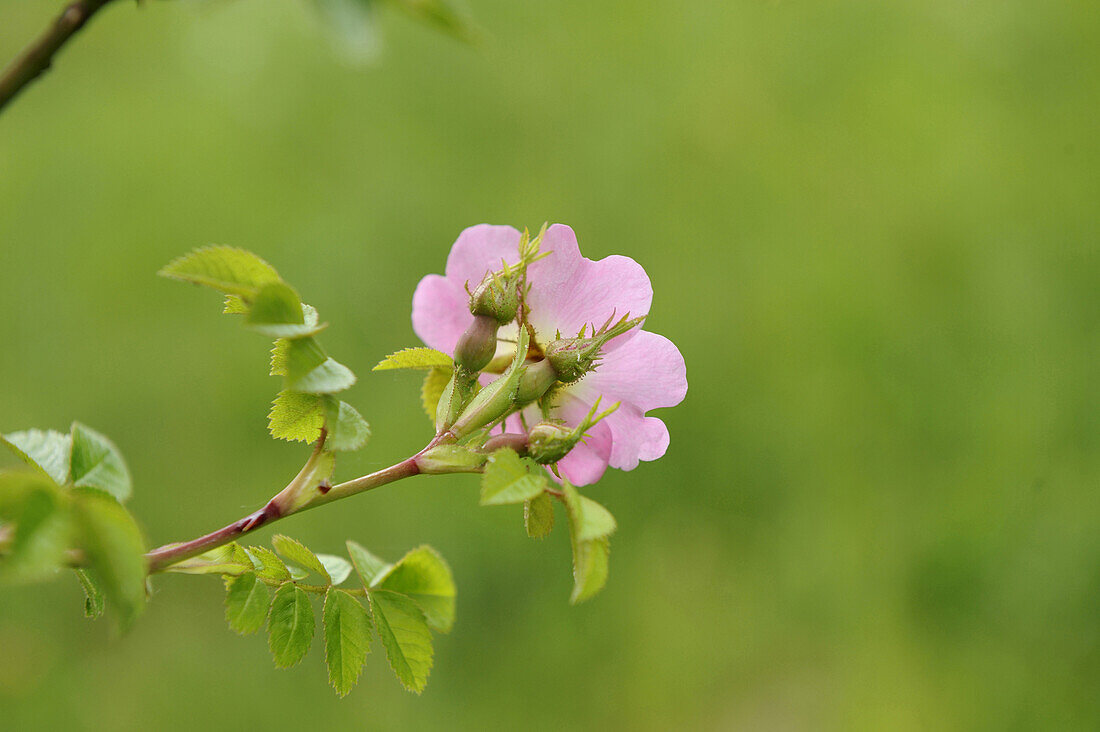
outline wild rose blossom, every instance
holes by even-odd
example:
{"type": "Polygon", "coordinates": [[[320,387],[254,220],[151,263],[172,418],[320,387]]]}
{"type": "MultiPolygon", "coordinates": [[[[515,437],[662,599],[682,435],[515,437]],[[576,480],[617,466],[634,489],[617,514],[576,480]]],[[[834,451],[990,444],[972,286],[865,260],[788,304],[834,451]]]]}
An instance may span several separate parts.
{"type": "MultiPolygon", "coordinates": [[[[683,401],[687,388],[685,361],[675,345],[666,338],[637,327],[610,340],[603,348],[596,369],[555,393],[553,416],[571,426],[579,425],[599,398],[603,408],[619,402],[619,408],[588,431],[586,439],[557,464],[562,475],[577,486],[598,481],[608,466],[632,471],[640,461],[660,458],[669,446],[669,433],[661,419],[645,416],[650,409],[673,406],[683,401]]],[[[652,288],[646,271],[630,257],[614,255],[595,261],[582,257],[572,228],[557,223],[546,230],[540,250],[551,254],[527,266],[529,322],[534,330],[533,352],[538,355],[560,332],[563,337],[575,336],[583,326],[598,327],[611,317],[648,315],[652,299],[652,288]]],[[[448,257],[444,275],[428,275],[421,280],[413,296],[412,324],[415,332],[428,346],[452,355],[461,335],[472,324],[468,293],[482,281],[486,274],[518,261],[521,233],[513,227],[482,224],[465,229],[455,242],[448,257]]],[[[512,358],[519,327],[513,322],[499,330],[497,360],[512,358]]],[[[543,419],[538,405],[531,405],[522,412],[529,426],[543,419]]],[[[510,416],[505,425],[508,432],[524,431],[519,414],[510,416]]]]}

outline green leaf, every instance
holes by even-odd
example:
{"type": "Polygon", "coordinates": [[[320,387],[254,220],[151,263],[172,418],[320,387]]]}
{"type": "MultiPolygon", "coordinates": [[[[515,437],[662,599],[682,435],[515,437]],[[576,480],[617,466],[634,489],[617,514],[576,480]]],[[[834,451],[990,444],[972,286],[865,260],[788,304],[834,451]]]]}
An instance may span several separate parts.
{"type": "Polygon", "coordinates": [[[277,534],[272,537],[272,544],[275,550],[285,559],[317,574],[323,578],[326,584],[332,584],[332,579],[325,567],[315,554],[300,542],[285,535],[277,534]]]}
{"type": "Polygon", "coordinates": [[[158,273],[162,276],[205,286],[230,294],[251,298],[266,284],[280,281],[280,277],[273,267],[251,252],[229,246],[208,246],[193,251],[171,262],[158,273]]]}
{"type": "Polygon", "coordinates": [[[101,591],[87,572],[81,569],[76,569],[75,573],[85,593],[85,616],[94,619],[103,615],[104,609],[104,598],[101,591]]]}
{"type": "Polygon", "coordinates": [[[544,538],[551,533],[554,523],[553,503],[549,494],[544,492],[539,495],[525,502],[524,509],[524,518],[527,534],[532,538],[544,538]]]}
{"type": "Polygon", "coordinates": [[[342,698],[356,685],[370,647],[370,620],[367,612],[357,599],[343,590],[329,588],[326,594],[323,611],[325,634],[325,647],[330,683],[342,698]]]}
{"type": "Polygon", "coordinates": [[[608,538],[596,539],[598,540],[574,543],[574,589],[570,598],[570,603],[575,604],[588,599],[600,591],[606,583],[609,570],[609,555],[610,547],[608,538]]]}
{"type": "Polygon", "coordinates": [[[103,592],[107,601],[118,613],[124,628],[144,609],[146,598],[145,578],[146,574],[145,545],[140,531],[131,515],[112,497],[93,491],[82,491],[76,496],[75,511],[81,546],[88,560],[90,573],[103,592]]]}
{"type": "Polygon", "coordinates": [[[365,588],[369,588],[389,570],[392,565],[379,558],[354,541],[348,540],[346,544],[350,558],[365,588]]]}
{"type": "Polygon", "coordinates": [[[311,393],[333,393],[345,390],[356,382],[356,377],[350,369],[327,356],[314,338],[301,338],[289,341],[285,368],[286,372],[287,388],[297,391],[311,393]]]}
{"type": "Polygon", "coordinates": [[[324,424],[328,432],[325,444],[326,449],[337,451],[354,451],[362,448],[367,442],[371,434],[370,427],[357,410],[345,402],[336,399],[327,395],[324,400],[324,424]]]}
{"type": "Polygon", "coordinates": [[[414,601],[403,595],[388,590],[371,590],[369,595],[375,627],[385,649],[392,669],[405,688],[420,694],[425,686],[432,664],[433,651],[431,633],[421,610],[414,601]]]}
{"type": "Polygon", "coordinates": [[[310,647],[315,628],[314,613],[306,592],[290,582],[281,586],[276,592],[270,608],[268,624],[269,644],[276,666],[280,668],[289,668],[299,663],[310,647]]]}
{"type": "Polygon", "coordinates": [[[104,491],[115,497],[119,502],[123,502],[129,498],[132,492],[130,475],[119,451],[107,437],[75,421],[71,428],[72,447],[70,472],[73,485],[77,487],[93,488],[104,491]]]}
{"type": "Polygon", "coordinates": [[[445,353],[426,347],[415,347],[404,349],[391,354],[384,359],[371,370],[375,371],[401,369],[431,369],[437,367],[453,368],[453,359],[445,353]]]}
{"type": "Polygon", "coordinates": [[[250,311],[248,306],[238,295],[226,295],[223,306],[222,314],[246,314],[250,311]]]}
{"type": "Polygon", "coordinates": [[[164,571],[178,573],[197,575],[214,574],[237,576],[256,569],[248,554],[239,544],[231,543],[196,556],[168,566],[164,571]]]}
{"type": "Polygon", "coordinates": [[[350,562],[342,557],[336,555],[322,554],[318,553],[315,557],[323,564],[331,579],[332,585],[338,585],[344,582],[348,577],[352,570],[352,566],[350,562]]]}
{"type": "Polygon", "coordinates": [[[499,505],[523,502],[537,496],[545,490],[548,480],[545,474],[535,466],[535,472],[531,472],[533,463],[520,458],[516,452],[510,448],[501,448],[490,455],[481,480],[481,505],[499,505]]]}
{"type": "Polygon", "coordinates": [[[567,511],[570,517],[571,529],[576,535],[578,541],[588,541],[608,537],[615,531],[617,527],[615,519],[605,507],[595,501],[580,494],[575,487],[566,482],[563,486],[563,492],[567,511]]]}
{"type": "Polygon", "coordinates": [[[251,546],[246,551],[258,562],[257,572],[260,577],[280,582],[285,582],[292,579],[291,573],[286,565],[275,553],[263,546],[251,546]]]}
{"type": "Polygon", "coordinates": [[[286,376],[289,352],[292,340],[282,338],[275,341],[271,350],[271,357],[270,362],[269,375],[274,376],[286,376]]]}
{"type": "Polygon", "coordinates": [[[439,401],[453,374],[453,367],[436,366],[432,368],[426,375],[421,388],[421,398],[422,406],[434,426],[439,401]]]}
{"type": "Polygon", "coordinates": [[[0,441],[6,445],[21,459],[28,464],[34,466],[58,485],[63,485],[69,480],[69,466],[72,441],[70,436],[51,430],[30,429],[24,431],[0,435],[0,441]]]}
{"type": "Polygon", "coordinates": [[[247,572],[232,579],[227,585],[226,606],[226,619],[231,629],[242,635],[253,634],[262,627],[266,619],[271,597],[267,585],[253,572],[247,572]]]}
{"type": "Polygon", "coordinates": [[[318,317],[315,309],[301,302],[297,293],[290,286],[279,281],[266,284],[260,289],[249,311],[246,323],[252,330],[269,337],[295,339],[313,335],[325,329],[326,325],[318,324],[318,317]]]}
{"type": "Polygon", "coordinates": [[[454,625],[456,588],[450,568],[436,550],[429,546],[424,545],[410,551],[389,570],[376,584],[376,588],[394,591],[409,596],[419,605],[430,628],[438,632],[449,632],[454,625]]]}
{"type": "Polygon", "coordinates": [[[615,521],[603,506],[582,496],[568,481],[563,481],[563,491],[570,528],[573,562],[574,588],[569,601],[574,604],[590,598],[602,589],[606,582],[609,570],[609,534],[615,530],[615,521]]]}
{"type": "Polygon", "coordinates": [[[268,428],[273,438],[291,441],[314,442],[320,437],[320,431],[325,422],[322,397],[318,395],[284,390],[278,394],[268,415],[269,422],[268,428]]]}
{"type": "Polygon", "coordinates": [[[20,502],[9,553],[0,564],[0,581],[12,584],[30,583],[55,577],[63,565],[72,537],[72,521],[66,505],[62,505],[62,499],[55,486],[40,478],[35,478],[39,487],[30,489],[20,502]]]}

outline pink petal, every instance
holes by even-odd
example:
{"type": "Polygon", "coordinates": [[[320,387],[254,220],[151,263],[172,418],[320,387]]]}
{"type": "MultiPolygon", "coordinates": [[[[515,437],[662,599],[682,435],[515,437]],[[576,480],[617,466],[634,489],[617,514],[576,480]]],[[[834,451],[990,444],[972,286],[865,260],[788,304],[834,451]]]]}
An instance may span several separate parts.
{"type": "MultiPolygon", "coordinates": [[[[597,261],[582,258],[564,280],[559,278],[563,270],[554,270],[552,278],[546,281],[536,278],[535,264],[529,271],[529,279],[534,285],[530,293],[531,321],[543,342],[549,341],[559,329],[564,337],[575,336],[584,324],[600,326],[614,313],[617,318],[629,314],[635,317],[648,314],[652,299],[652,289],[648,275],[639,264],[629,257],[613,255],[597,261]]],[[[633,338],[636,329],[611,341],[606,347],[607,351],[615,350],[633,338]]],[[[545,262],[553,260],[551,255],[545,262]]]]}
{"type": "Polygon", "coordinates": [[[482,224],[464,229],[453,245],[448,257],[445,271],[447,279],[462,289],[466,283],[472,289],[480,283],[486,273],[502,268],[502,259],[513,265],[518,259],[518,247],[520,232],[511,226],[482,224]]]}
{"type": "Polygon", "coordinates": [[[428,346],[452,355],[459,338],[473,320],[468,308],[468,297],[461,286],[442,276],[433,274],[423,278],[417,286],[413,298],[412,324],[415,333],[428,346]]]}
{"type": "Polygon", "coordinates": [[[659,334],[635,329],[636,335],[616,348],[607,350],[596,370],[582,378],[571,391],[583,401],[594,402],[597,396],[603,395],[603,407],[609,407],[616,401],[632,405],[641,413],[655,408],[675,406],[683,400],[687,391],[686,366],[682,355],[672,342],[659,334]]]}

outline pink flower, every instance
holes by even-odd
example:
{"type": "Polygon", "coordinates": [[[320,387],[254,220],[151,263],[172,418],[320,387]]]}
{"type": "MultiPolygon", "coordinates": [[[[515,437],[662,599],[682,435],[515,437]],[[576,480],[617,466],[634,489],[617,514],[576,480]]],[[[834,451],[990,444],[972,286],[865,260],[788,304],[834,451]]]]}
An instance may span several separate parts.
{"type": "MultiPolygon", "coordinates": [[[[685,359],[669,339],[638,327],[606,343],[599,367],[562,391],[553,416],[572,426],[579,424],[597,398],[602,397],[602,409],[619,402],[621,407],[590,430],[586,439],[557,464],[562,475],[577,485],[589,485],[600,478],[608,466],[631,471],[642,460],[655,460],[665,453],[669,444],[668,430],[660,419],[644,415],[648,410],[680,404],[687,391],[685,359]]],[[[540,250],[553,253],[528,267],[530,322],[535,330],[535,341],[541,349],[560,331],[563,337],[576,335],[583,325],[602,325],[613,314],[638,316],[648,314],[653,292],[646,271],[631,258],[615,255],[596,261],[581,257],[573,229],[558,223],[547,229],[540,250]]],[[[468,307],[467,282],[472,290],[488,272],[500,269],[502,259],[512,265],[519,259],[520,232],[513,227],[482,224],[463,230],[450,251],[444,275],[424,276],[414,293],[412,319],[414,331],[429,346],[452,355],[460,336],[473,320],[468,307]]],[[[513,354],[517,328],[514,323],[499,329],[498,356],[513,354]]],[[[523,412],[529,426],[542,419],[536,405],[523,412]]],[[[506,423],[508,432],[523,432],[519,415],[512,415],[506,423]]]]}

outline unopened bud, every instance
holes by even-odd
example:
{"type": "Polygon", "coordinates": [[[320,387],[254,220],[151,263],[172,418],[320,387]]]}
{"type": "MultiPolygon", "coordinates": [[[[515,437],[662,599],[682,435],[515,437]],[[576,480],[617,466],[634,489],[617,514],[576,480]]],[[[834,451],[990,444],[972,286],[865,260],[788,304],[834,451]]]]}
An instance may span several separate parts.
{"type": "Polygon", "coordinates": [[[536,363],[530,365],[525,369],[520,381],[515,398],[516,407],[522,407],[542,397],[558,379],[557,373],[548,361],[544,359],[536,363]]]}
{"type": "Polygon", "coordinates": [[[489,364],[496,352],[498,323],[494,317],[486,315],[475,315],[474,320],[460,338],[456,346],[454,357],[455,363],[464,367],[470,372],[478,372],[489,364]]]}
{"type": "Polygon", "coordinates": [[[573,429],[560,423],[552,422],[542,422],[534,426],[528,433],[528,455],[540,464],[548,464],[555,463],[562,459],[582,440],[589,429],[618,408],[618,404],[596,416],[600,400],[598,399],[583,421],[573,429]]]}
{"type": "Polygon", "coordinates": [[[480,428],[490,424],[514,411],[514,401],[523,371],[523,367],[529,344],[529,335],[525,328],[521,328],[515,354],[508,370],[493,382],[481,389],[454,423],[450,430],[455,438],[461,438],[480,428]]]}
{"type": "Polygon", "coordinates": [[[519,295],[523,277],[523,269],[516,267],[510,268],[506,267],[502,271],[488,273],[470,295],[470,312],[476,316],[492,317],[500,326],[510,322],[515,318],[518,311],[520,299],[519,295]]]}
{"type": "Polygon", "coordinates": [[[602,347],[613,338],[627,332],[642,322],[645,316],[629,319],[629,314],[612,325],[613,314],[598,331],[593,327],[593,335],[585,338],[583,325],[580,332],[576,338],[557,338],[546,347],[546,357],[556,372],[558,381],[570,383],[578,380],[597,366],[602,347]]]}
{"type": "Polygon", "coordinates": [[[440,397],[436,412],[436,432],[442,432],[450,428],[466,408],[477,392],[477,380],[478,372],[472,372],[461,366],[456,366],[451,378],[440,397]]]}

